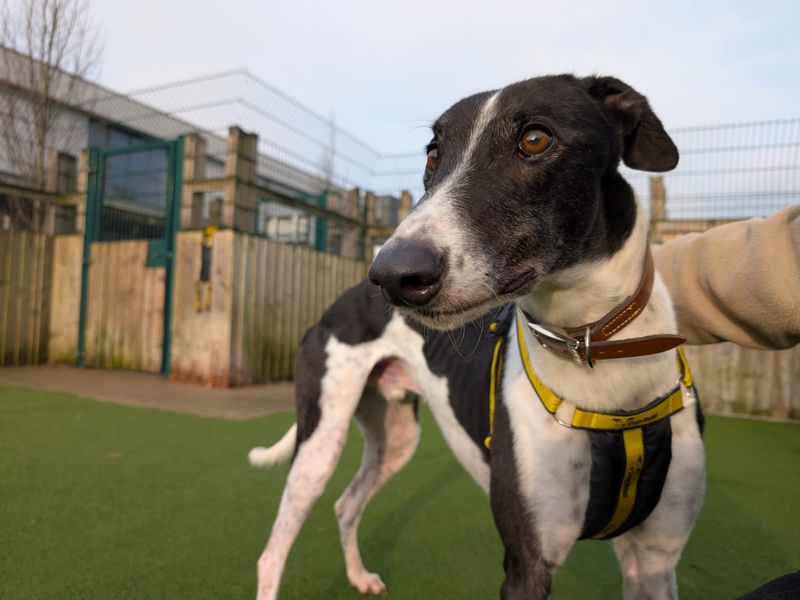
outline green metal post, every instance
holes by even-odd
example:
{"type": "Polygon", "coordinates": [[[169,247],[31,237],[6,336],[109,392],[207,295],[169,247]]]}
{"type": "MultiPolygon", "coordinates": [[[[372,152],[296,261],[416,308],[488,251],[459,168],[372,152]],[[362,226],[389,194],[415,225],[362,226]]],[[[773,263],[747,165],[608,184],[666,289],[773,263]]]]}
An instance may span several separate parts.
{"type": "MultiPolygon", "coordinates": [[[[327,250],[328,224],[327,219],[316,217],[315,249],[322,252],[326,252],[327,250]]],[[[327,192],[322,192],[317,198],[317,205],[323,208],[327,208],[327,192]]]]}
{"type": "Polygon", "coordinates": [[[166,223],[167,249],[164,319],[164,334],[163,339],[161,372],[165,377],[169,376],[171,365],[171,348],[172,336],[171,327],[173,314],[175,265],[176,251],[176,238],[180,223],[181,192],[182,188],[183,154],[184,139],[182,137],[170,144],[170,156],[172,187],[170,197],[171,204],[166,223]]]}
{"type": "Polygon", "coordinates": [[[94,149],[89,151],[89,165],[86,209],[84,227],[84,241],[82,263],[77,353],[77,367],[85,367],[86,349],[86,325],[88,305],[88,295],[91,260],[91,244],[97,237],[97,225],[99,217],[99,210],[100,188],[102,184],[102,169],[101,154],[99,150],[94,149]]]}

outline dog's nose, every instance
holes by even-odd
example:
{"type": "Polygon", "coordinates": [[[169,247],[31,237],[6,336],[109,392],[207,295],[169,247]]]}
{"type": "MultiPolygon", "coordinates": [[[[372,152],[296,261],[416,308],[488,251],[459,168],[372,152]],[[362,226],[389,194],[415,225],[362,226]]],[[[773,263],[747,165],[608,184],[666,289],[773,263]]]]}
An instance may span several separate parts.
{"type": "Polygon", "coordinates": [[[375,284],[381,286],[385,300],[396,306],[420,307],[429,303],[440,290],[443,277],[445,263],[444,254],[428,245],[415,242],[402,242],[382,248],[373,262],[369,271],[369,278],[375,284]]]}

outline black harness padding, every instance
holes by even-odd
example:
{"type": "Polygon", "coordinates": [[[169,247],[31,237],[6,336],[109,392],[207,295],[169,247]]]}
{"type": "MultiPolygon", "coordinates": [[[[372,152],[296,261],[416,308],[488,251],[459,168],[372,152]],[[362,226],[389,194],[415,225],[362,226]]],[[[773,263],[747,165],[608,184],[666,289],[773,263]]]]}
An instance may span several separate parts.
{"type": "MultiPolygon", "coordinates": [[[[592,463],[590,479],[590,494],[580,540],[594,537],[610,522],[616,508],[626,468],[626,456],[624,448],[622,431],[587,431],[591,443],[592,463]]],[[[599,539],[607,539],[617,536],[634,527],[647,518],[659,501],[671,460],[671,424],[668,418],[642,428],[644,451],[644,461],[636,490],[635,503],[630,514],[620,527],[599,539]]]]}
{"type": "MultiPolygon", "coordinates": [[[[447,378],[450,404],[459,423],[482,452],[484,460],[489,463],[489,450],[484,443],[490,428],[490,403],[479,400],[483,398],[490,399],[493,357],[498,343],[502,344],[514,322],[515,307],[512,302],[488,313],[471,324],[467,324],[459,331],[452,333],[433,331],[416,321],[408,319],[407,324],[424,338],[423,352],[429,369],[436,375],[447,378]]],[[[499,394],[499,384],[494,391],[499,394]]],[[[494,376],[499,379],[499,373],[495,372],[494,376]]]]}

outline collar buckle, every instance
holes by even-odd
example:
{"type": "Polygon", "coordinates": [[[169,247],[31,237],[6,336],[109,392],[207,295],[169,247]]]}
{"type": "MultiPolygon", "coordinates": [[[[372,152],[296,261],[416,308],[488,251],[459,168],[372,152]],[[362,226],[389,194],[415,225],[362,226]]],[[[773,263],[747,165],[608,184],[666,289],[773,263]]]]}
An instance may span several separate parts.
{"type": "Polygon", "coordinates": [[[563,344],[569,351],[575,364],[586,367],[588,369],[594,369],[594,364],[591,354],[591,328],[587,325],[583,340],[577,339],[565,334],[560,333],[546,328],[538,324],[526,320],[528,327],[542,347],[549,348],[544,340],[563,344]],[[584,351],[582,357],[580,352],[582,344],[584,351]]]}
{"type": "Polygon", "coordinates": [[[572,356],[574,362],[579,366],[584,366],[585,362],[580,355],[578,351],[580,347],[581,343],[579,340],[575,340],[571,342],[566,342],[566,347],[570,352],[572,356]]]}
{"type": "Polygon", "coordinates": [[[594,369],[594,363],[591,354],[591,329],[588,325],[585,330],[584,339],[583,341],[585,349],[584,354],[584,358],[585,366],[589,369],[594,369]]]}

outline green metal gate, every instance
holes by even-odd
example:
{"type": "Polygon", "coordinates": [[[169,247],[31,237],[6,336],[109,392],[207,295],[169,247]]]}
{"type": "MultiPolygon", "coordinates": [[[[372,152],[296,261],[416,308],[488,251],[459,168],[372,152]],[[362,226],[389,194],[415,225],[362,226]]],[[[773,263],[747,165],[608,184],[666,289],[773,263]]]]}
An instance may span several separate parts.
{"type": "Polygon", "coordinates": [[[170,363],[170,338],[175,238],[180,219],[180,206],[183,141],[156,141],[114,149],[90,151],[82,277],[77,365],[141,370],[168,374],[170,363]]]}

